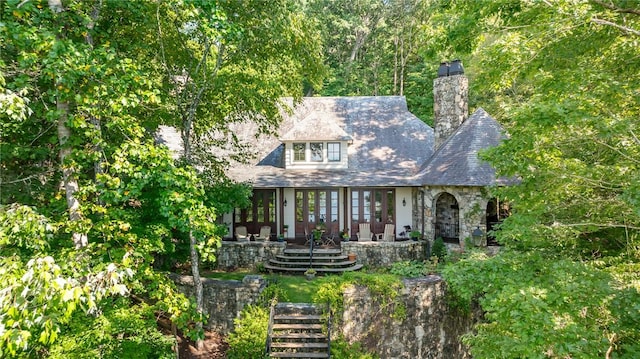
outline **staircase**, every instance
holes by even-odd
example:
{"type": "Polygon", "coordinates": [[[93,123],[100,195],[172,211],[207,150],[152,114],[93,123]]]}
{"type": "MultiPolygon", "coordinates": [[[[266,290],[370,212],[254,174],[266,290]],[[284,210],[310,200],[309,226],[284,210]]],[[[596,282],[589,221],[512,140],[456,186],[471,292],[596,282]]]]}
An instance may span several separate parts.
{"type": "Polygon", "coordinates": [[[340,249],[332,248],[314,248],[312,252],[308,249],[304,248],[286,248],[282,255],[278,255],[275,259],[270,259],[265,265],[266,270],[294,273],[302,273],[311,267],[319,273],[341,273],[347,271],[354,271],[362,268],[362,264],[357,264],[355,260],[349,260],[347,256],[343,255],[340,249]]]}
{"type": "Polygon", "coordinates": [[[331,316],[326,323],[320,309],[313,304],[299,303],[279,303],[271,307],[269,325],[266,348],[266,352],[269,358],[330,358],[330,338],[331,316]],[[322,331],[327,330],[327,335],[322,331]]]}

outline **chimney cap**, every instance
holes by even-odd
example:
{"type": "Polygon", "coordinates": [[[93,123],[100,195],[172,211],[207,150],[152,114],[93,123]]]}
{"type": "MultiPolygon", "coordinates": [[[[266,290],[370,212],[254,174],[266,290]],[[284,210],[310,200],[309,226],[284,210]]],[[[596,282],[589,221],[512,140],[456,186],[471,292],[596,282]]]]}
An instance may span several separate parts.
{"type": "Polygon", "coordinates": [[[437,73],[437,77],[447,77],[449,74],[449,63],[447,62],[441,62],[437,73]]]}
{"type": "Polygon", "coordinates": [[[457,59],[456,59],[454,60],[453,60],[449,67],[449,71],[448,76],[459,75],[464,74],[464,69],[461,60],[457,59]]]}

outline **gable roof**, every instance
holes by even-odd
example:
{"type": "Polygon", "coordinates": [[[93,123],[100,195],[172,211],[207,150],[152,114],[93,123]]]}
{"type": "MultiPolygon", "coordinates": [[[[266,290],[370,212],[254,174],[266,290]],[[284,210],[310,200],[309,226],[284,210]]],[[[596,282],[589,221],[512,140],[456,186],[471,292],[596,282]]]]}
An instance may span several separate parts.
{"type": "Polygon", "coordinates": [[[226,172],[233,180],[251,182],[255,188],[290,187],[309,187],[386,186],[420,186],[419,179],[415,175],[422,164],[433,155],[434,130],[408,111],[405,98],[400,96],[374,96],[370,97],[308,97],[295,107],[292,115],[284,119],[276,134],[255,137],[255,131],[250,131],[251,123],[246,123],[233,131],[236,135],[252,144],[257,159],[246,165],[235,165],[226,172]],[[339,139],[349,140],[348,153],[348,169],[338,170],[284,170],[284,146],[280,140],[320,141],[339,139]]]}
{"type": "Polygon", "coordinates": [[[428,162],[422,167],[417,176],[424,185],[478,186],[488,186],[498,184],[508,184],[509,180],[501,178],[496,179],[495,170],[489,163],[480,159],[478,155],[481,150],[496,146],[504,137],[502,126],[480,107],[447,139],[428,162]]]}

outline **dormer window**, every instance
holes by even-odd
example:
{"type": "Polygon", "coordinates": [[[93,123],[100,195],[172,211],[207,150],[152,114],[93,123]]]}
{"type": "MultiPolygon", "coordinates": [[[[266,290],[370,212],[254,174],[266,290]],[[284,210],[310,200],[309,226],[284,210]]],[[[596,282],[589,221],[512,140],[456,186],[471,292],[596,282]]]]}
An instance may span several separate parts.
{"type": "Polygon", "coordinates": [[[305,162],[306,160],[306,143],[293,143],[293,150],[294,154],[293,161],[296,162],[305,162]]]}
{"type": "Polygon", "coordinates": [[[323,143],[310,143],[311,161],[314,162],[322,162],[323,160],[323,143]]]}
{"type": "Polygon", "coordinates": [[[329,162],[338,162],[341,160],[341,156],[340,143],[338,142],[330,142],[328,143],[327,144],[327,157],[329,162]]]}

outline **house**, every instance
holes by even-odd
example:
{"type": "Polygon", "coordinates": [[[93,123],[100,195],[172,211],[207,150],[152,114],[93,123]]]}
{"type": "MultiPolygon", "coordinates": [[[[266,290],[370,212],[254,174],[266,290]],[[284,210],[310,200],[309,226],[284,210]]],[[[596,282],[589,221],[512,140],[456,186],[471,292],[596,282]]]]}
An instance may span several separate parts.
{"type": "Polygon", "coordinates": [[[373,233],[382,233],[386,223],[395,223],[396,239],[408,238],[408,229],[418,230],[429,240],[441,237],[450,243],[461,244],[478,228],[485,232],[501,217],[501,203],[488,197],[484,189],[488,186],[509,184],[505,179],[497,178],[493,167],[478,158],[478,151],[498,144],[503,137],[503,127],[481,108],[468,116],[468,81],[458,60],[450,64],[442,63],[434,83],[434,129],[408,111],[405,98],[397,96],[353,97],[307,97],[286,117],[274,135],[256,137],[256,126],[246,123],[234,129],[236,135],[250,145],[256,160],[248,164],[234,166],[228,172],[229,177],[237,181],[250,183],[253,187],[253,205],[224,216],[224,221],[231,225],[230,234],[236,226],[246,226],[250,233],[258,233],[260,226],[271,226],[273,235],[283,234],[287,238],[301,237],[321,223],[331,232],[347,229],[354,240],[360,223],[369,222],[373,233]]]}
{"type": "MultiPolygon", "coordinates": [[[[404,96],[346,97],[306,97],[298,104],[289,103],[292,110],[273,134],[256,136],[258,129],[256,124],[249,122],[231,124],[231,129],[254,160],[246,164],[235,163],[227,172],[230,179],[251,184],[253,190],[252,205],[224,215],[223,220],[229,227],[230,240],[235,228],[243,226],[251,233],[259,233],[262,226],[271,226],[272,236],[281,235],[288,239],[301,238],[320,224],[333,233],[347,229],[352,239],[356,238],[360,223],[370,223],[372,233],[382,233],[386,223],[395,224],[395,240],[408,239],[409,230],[419,231],[429,240],[441,237],[447,242],[461,245],[479,228],[485,233],[506,214],[504,205],[495,199],[488,198],[485,189],[489,186],[510,184],[508,180],[496,177],[494,169],[478,157],[479,151],[498,144],[504,136],[502,126],[481,108],[468,116],[468,80],[459,61],[441,64],[434,82],[434,129],[409,112],[404,96]]],[[[160,137],[178,154],[180,136],[164,127],[160,137]]]]}

